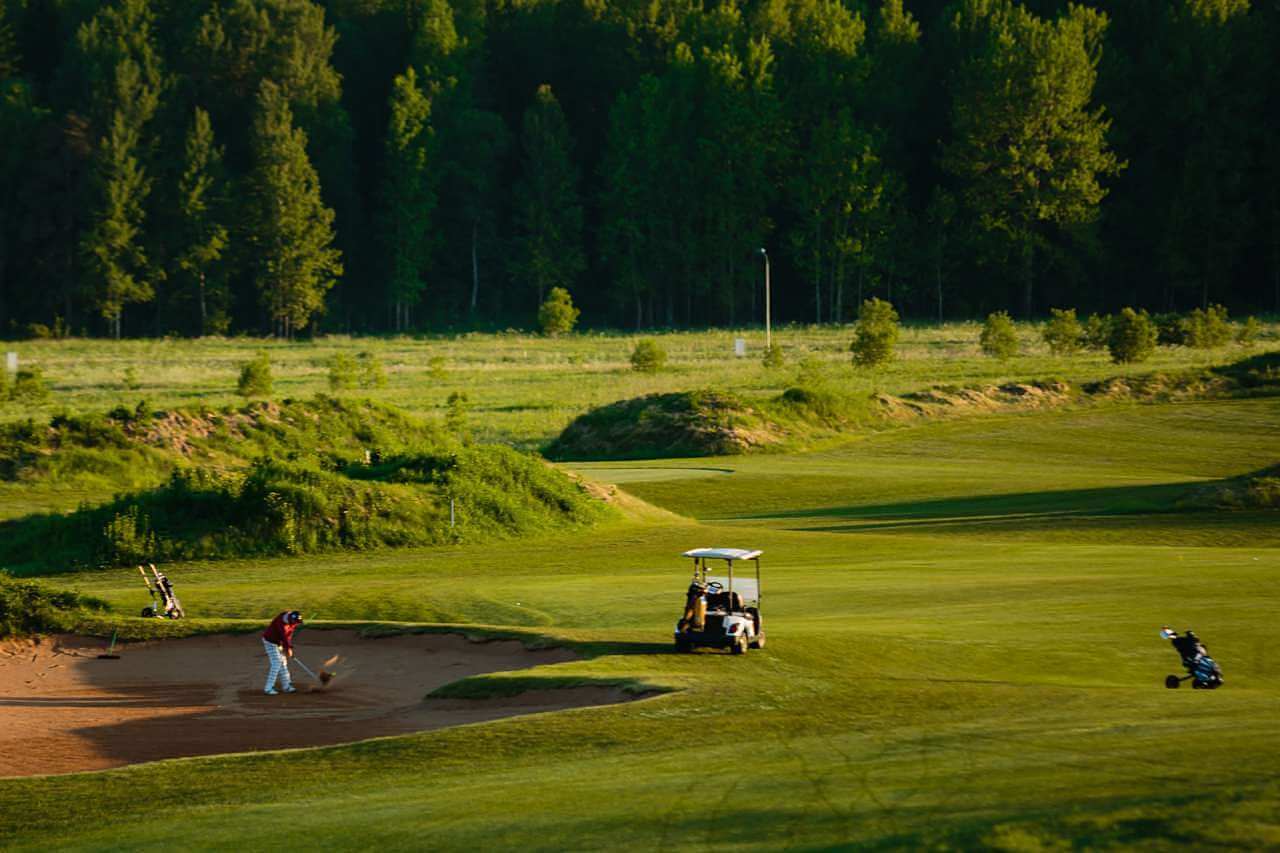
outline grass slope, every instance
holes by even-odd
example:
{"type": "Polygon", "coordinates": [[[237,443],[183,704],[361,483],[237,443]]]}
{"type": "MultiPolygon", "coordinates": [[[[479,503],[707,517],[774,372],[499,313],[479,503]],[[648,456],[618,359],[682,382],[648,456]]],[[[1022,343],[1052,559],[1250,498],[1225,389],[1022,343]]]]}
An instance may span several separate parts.
{"type": "MultiPolygon", "coordinates": [[[[421,620],[516,626],[586,645],[591,657],[523,677],[647,685],[677,691],[629,705],[576,710],[319,750],[164,762],[105,773],[0,782],[0,843],[11,849],[169,848],[176,836],[193,849],[276,847],[281,828],[304,820],[308,836],[340,849],[865,848],[1268,847],[1279,846],[1280,664],[1272,650],[1280,562],[1274,514],[1168,511],[1178,489],[1251,471],[1280,452],[1276,399],[1115,407],[929,424],[881,434],[823,454],[578,466],[597,479],[631,479],[627,488],[705,522],[619,521],[579,534],[477,546],[172,566],[184,602],[196,616],[262,618],[286,602],[333,619],[421,620]],[[688,569],[675,554],[711,543],[763,547],[769,648],[744,658],[666,653],[688,569]],[[1164,690],[1160,682],[1178,661],[1155,631],[1163,623],[1196,628],[1225,669],[1228,685],[1215,693],[1164,690]],[[1052,503],[1038,518],[1024,519],[1030,495],[1052,503]],[[1155,519],[1166,524],[1163,538],[1132,534],[1155,519]]],[[[59,581],[131,613],[143,592],[126,571],[69,575],[59,581]]]]}
{"type": "Polygon", "coordinates": [[[67,514],[32,514],[0,522],[0,565],[21,573],[166,560],[305,553],[489,540],[590,524],[607,513],[580,485],[536,458],[502,446],[471,445],[385,405],[321,397],[313,401],[253,404],[239,409],[156,412],[116,411],[104,417],[55,417],[46,428],[28,420],[0,430],[0,474],[37,492],[68,481],[86,490],[163,481],[88,503],[67,514]]]}
{"type": "Polygon", "coordinates": [[[1280,395],[1280,352],[1272,352],[1209,368],[1120,376],[1078,384],[1062,380],[1036,380],[995,385],[938,386],[894,396],[881,392],[861,396],[841,386],[829,372],[807,365],[801,372],[800,383],[772,398],[749,400],[732,394],[710,390],[648,395],[595,408],[575,418],[543,452],[556,460],[609,460],[734,455],[759,451],[802,450],[814,442],[907,423],[1105,403],[1238,398],[1280,395]]]}

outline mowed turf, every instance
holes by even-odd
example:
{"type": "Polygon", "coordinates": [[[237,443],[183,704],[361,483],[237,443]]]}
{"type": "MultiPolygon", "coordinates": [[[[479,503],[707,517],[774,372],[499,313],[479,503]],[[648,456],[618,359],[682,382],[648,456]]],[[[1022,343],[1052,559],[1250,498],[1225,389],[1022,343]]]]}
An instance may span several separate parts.
{"type": "MultiPolygon", "coordinates": [[[[277,848],[283,834],[323,847],[401,849],[913,848],[930,845],[1030,850],[1060,846],[1280,847],[1280,658],[1274,652],[1280,566],[1275,514],[1179,510],[1179,498],[1198,484],[1262,467],[1280,457],[1280,408],[1274,400],[1113,407],[922,425],[871,436],[838,450],[812,454],[577,466],[689,517],[623,521],[576,536],[497,545],[169,567],[196,619],[261,619],[289,604],[333,621],[363,619],[501,626],[581,644],[589,659],[509,677],[487,676],[463,685],[472,694],[588,679],[672,691],[625,706],[583,709],[328,749],[168,762],[100,774],[0,781],[0,842],[17,849],[277,848]],[[678,552],[704,544],[764,547],[767,650],[742,657],[668,652],[688,570],[678,552]],[[1227,685],[1216,692],[1163,689],[1163,676],[1179,669],[1175,653],[1155,633],[1163,623],[1199,630],[1226,672],[1227,685]]],[[[58,578],[129,613],[146,601],[137,578],[118,571],[58,578]]]]}

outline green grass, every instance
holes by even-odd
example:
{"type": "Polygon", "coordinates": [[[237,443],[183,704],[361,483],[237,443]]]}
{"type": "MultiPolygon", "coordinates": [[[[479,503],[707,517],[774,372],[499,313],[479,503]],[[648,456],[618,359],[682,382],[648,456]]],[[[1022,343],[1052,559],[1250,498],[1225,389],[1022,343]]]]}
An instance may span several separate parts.
{"type": "MultiPolygon", "coordinates": [[[[1256,400],[1113,406],[918,424],[815,453],[573,466],[689,517],[615,520],[584,534],[553,534],[484,545],[169,566],[188,611],[201,620],[262,619],[289,603],[327,620],[460,623],[579,643],[587,659],[520,673],[527,685],[596,683],[671,691],[640,702],[533,716],[326,749],[171,761],[103,773],[0,782],[0,844],[10,849],[134,849],[275,847],[285,826],[301,842],[360,849],[965,848],[1143,847],[1153,849],[1280,847],[1280,659],[1273,650],[1280,556],[1275,513],[1179,508],[1186,490],[1262,468],[1280,456],[1280,401],[1256,400]],[[666,652],[688,575],[679,551],[703,545],[762,546],[768,649],[742,657],[666,652]],[[1164,623],[1197,629],[1225,670],[1227,685],[1214,693],[1162,688],[1178,659],[1155,632],[1164,623]]],[[[146,601],[137,577],[115,570],[63,576],[57,582],[131,614],[146,601]]],[[[497,675],[452,687],[455,693],[489,694],[512,687],[497,675]]]]}
{"type": "MultiPolygon", "coordinates": [[[[271,356],[277,398],[302,398],[328,391],[329,364],[336,353],[374,352],[387,367],[387,387],[361,393],[420,414],[442,417],[451,392],[468,394],[480,439],[537,448],[552,439],[576,416],[593,407],[640,395],[712,388],[753,396],[775,396],[794,384],[801,364],[806,358],[826,368],[840,388],[862,398],[875,389],[898,394],[934,384],[962,384],[1058,377],[1078,383],[1118,375],[1209,366],[1233,361],[1250,352],[1234,344],[1213,350],[1161,347],[1149,363],[1114,366],[1103,352],[1053,358],[1040,340],[1036,326],[1018,324],[1024,354],[1006,361],[984,357],[979,350],[980,323],[907,326],[894,364],[876,371],[854,370],[848,352],[853,327],[787,327],[774,333],[789,362],[784,369],[768,370],[759,363],[764,341],[760,329],[635,334],[589,333],[552,339],[517,332],[422,338],[353,339],[337,336],[293,344],[249,339],[36,341],[7,344],[23,361],[41,367],[54,388],[49,400],[39,405],[0,404],[0,420],[51,414],[60,410],[95,411],[148,399],[154,408],[240,404],[234,390],[241,365],[264,348],[271,356]],[[670,354],[667,369],[655,375],[632,371],[628,359],[638,337],[655,337],[670,354]],[[733,357],[735,337],[748,339],[749,357],[733,357]],[[141,387],[126,388],[125,374],[132,367],[141,387]]],[[[1280,338],[1280,323],[1264,323],[1256,350],[1274,349],[1280,338]]]]}

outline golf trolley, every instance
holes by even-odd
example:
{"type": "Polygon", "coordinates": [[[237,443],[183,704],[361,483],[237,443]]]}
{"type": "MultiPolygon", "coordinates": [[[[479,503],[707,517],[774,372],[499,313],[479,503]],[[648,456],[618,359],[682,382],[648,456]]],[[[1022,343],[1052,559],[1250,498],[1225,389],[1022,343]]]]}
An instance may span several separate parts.
{"type": "Polygon", "coordinates": [[[748,648],[761,650],[766,644],[760,608],[760,551],[735,549],[694,549],[682,555],[693,559],[693,575],[687,594],[684,613],[675,626],[674,639],[676,652],[689,652],[698,646],[728,648],[732,654],[744,654],[748,648]],[[734,578],[734,561],[752,560],[755,564],[755,578],[734,578]],[[725,560],[727,574],[723,576],[708,575],[708,560],[725,560]]]}
{"type": "Polygon", "coordinates": [[[152,601],[151,605],[144,607],[140,615],[145,618],[158,618],[179,619],[185,617],[185,612],[168,578],[156,568],[154,564],[147,564],[154,578],[149,577],[143,566],[138,567],[152,601]]]}
{"type": "Polygon", "coordinates": [[[1188,629],[1182,636],[1166,626],[1159,631],[1162,638],[1170,640],[1179,655],[1188,675],[1180,677],[1172,674],[1166,677],[1165,686],[1170,689],[1177,689],[1182,681],[1191,680],[1193,689],[1215,689],[1224,683],[1221,667],[1208,655],[1207,650],[1196,634],[1188,629]]]}

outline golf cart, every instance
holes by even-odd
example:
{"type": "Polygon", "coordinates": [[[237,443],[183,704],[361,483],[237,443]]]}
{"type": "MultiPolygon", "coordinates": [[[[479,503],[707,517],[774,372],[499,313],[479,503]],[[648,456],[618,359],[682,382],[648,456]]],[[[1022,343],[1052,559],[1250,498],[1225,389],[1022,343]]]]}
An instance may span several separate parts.
{"type": "Polygon", "coordinates": [[[760,611],[760,550],[705,548],[686,552],[682,555],[693,560],[693,576],[688,590],[684,613],[675,626],[674,639],[676,652],[689,652],[699,646],[728,648],[732,654],[743,654],[748,649],[762,649],[766,643],[760,611]],[[751,560],[755,565],[755,578],[734,576],[734,563],[751,560]],[[708,574],[711,560],[724,561],[726,574],[718,577],[708,574]]]}

